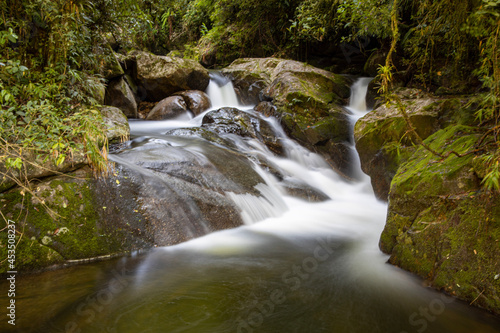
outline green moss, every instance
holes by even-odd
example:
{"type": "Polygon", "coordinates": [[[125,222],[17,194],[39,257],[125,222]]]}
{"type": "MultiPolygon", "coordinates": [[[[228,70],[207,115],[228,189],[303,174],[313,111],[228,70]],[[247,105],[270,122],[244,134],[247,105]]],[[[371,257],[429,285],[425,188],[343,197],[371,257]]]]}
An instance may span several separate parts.
{"type": "MultiPolygon", "coordinates": [[[[21,240],[16,251],[18,255],[17,268],[23,270],[37,269],[63,260],[88,258],[116,252],[120,250],[120,246],[100,223],[92,188],[93,182],[89,180],[62,178],[57,178],[41,184],[35,189],[38,199],[17,189],[1,194],[2,211],[8,219],[16,221],[18,234],[21,240]],[[41,201],[45,203],[47,210],[41,201]]],[[[1,272],[6,271],[7,265],[2,265],[1,272]]],[[[6,252],[6,248],[2,246],[2,257],[6,252]]],[[[5,244],[6,239],[2,238],[2,244],[5,244]]]]}
{"type": "MultiPolygon", "coordinates": [[[[500,272],[500,208],[498,204],[500,198],[498,194],[481,192],[479,182],[472,169],[473,163],[473,154],[462,157],[451,155],[443,159],[432,154],[421,147],[402,165],[392,182],[387,223],[380,240],[381,248],[391,254],[390,262],[427,279],[438,289],[444,289],[460,298],[500,313],[500,282],[497,276],[500,272]]],[[[473,129],[465,126],[453,126],[437,132],[425,141],[434,149],[445,153],[452,150],[462,154],[470,150],[478,138],[473,129]]]]}

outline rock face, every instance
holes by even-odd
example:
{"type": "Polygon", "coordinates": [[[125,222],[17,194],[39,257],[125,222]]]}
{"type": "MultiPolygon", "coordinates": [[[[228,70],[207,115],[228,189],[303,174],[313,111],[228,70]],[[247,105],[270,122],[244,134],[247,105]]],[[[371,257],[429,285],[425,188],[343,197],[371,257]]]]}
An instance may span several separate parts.
{"type": "Polygon", "coordinates": [[[134,73],[134,78],[137,83],[139,92],[139,96],[141,100],[152,101],[159,101],[177,92],[185,90],[199,90],[204,91],[208,85],[209,81],[209,76],[208,71],[195,61],[174,57],[159,56],[144,52],[136,52],[132,55],[135,62],[134,73]]]}
{"type": "MultiPolygon", "coordinates": [[[[391,254],[390,262],[424,278],[435,288],[445,290],[449,293],[483,308],[499,312],[500,308],[500,281],[498,277],[500,270],[500,209],[498,193],[489,193],[481,190],[481,171],[473,153],[460,158],[452,154],[444,159],[434,155],[421,146],[399,168],[391,183],[388,215],[386,225],[380,240],[380,247],[385,252],[391,254]]],[[[462,154],[472,149],[479,137],[474,128],[459,125],[445,128],[428,137],[426,141],[433,149],[440,151],[455,151],[462,154]]]]}
{"type": "Polygon", "coordinates": [[[159,102],[149,113],[146,119],[149,120],[160,120],[171,119],[176,117],[186,112],[187,112],[187,106],[184,100],[181,96],[173,96],[166,98],[159,102]]]}
{"type": "Polygon", "coordinates": [[[107,105],[114,106],[122,110],[125,115],[129,118],[138,118],[137,108],[137,104],[133,93],[123,76],[118,78],[110,81],[106,90],[105,103],[107,105]]]}
{"type": "Polygon", "coordinates": [[[351,80],[346,77],[323,70],[295,61],[272,58],[262,59],[238,59],[221,72],[231,78],[241,100],[245,103],[272,102],[272,106],[265,104],[260,105],[256,110],[262,110],[266,113],[271,113],[281,119],[282,124],[288,134],[310,149],[323,155],[332,167],[349,177],[351,157],[349,147],[349,125],[347,113],[340,105],[345,105],[350,93],[351,80]]]}

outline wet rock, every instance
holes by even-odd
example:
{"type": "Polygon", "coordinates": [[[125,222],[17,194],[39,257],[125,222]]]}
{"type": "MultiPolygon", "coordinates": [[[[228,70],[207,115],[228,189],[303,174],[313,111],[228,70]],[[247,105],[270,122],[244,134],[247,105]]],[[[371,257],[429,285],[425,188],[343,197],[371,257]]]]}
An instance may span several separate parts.
{"type": "Polygon", "coordinates": [[[207,110],[211,107],[211,103],[210,99],[207,94],[201,91],[197,90],[190,90],[188,91],[178,92],[173,95],[183,97],[188,109],[196,116],[207,110]]]}
{"type": "Polygon", "coordinates": [[[163,134],[170,136],[183,137],[181,136],[190,137],[197,137],[216,144],[229,149],[233,150],[237,150],[237,148],[233,141],[230,140],[221,136],[217,133],[213,131],[206,128],[198,127],[194,127],[190,128],[182,128],[170,130],[163,134]]]}
{"type": "Polygon", "coordinates": [[[275,99],[278,104],[285,104],[290,102],[292,98],[286,98],[290,94],[304,92],[307,96],[327,104],[339,101],[349,97],[350,90],[349,86],[351,82],[348,78],[296,61],[273,58],[243,58],[235,61],[229,66],[223,69],[222,73],[232,79],[233,84],[243,98],[255,103],[266,100],[275,99]],[[267,96],[264,100],[262,96],[267,96]]]}
{"type": "Polygon", "coordinates": [[[311,187],[306,184],[291,180],[292,179],[287,179],[280,183],[285,189],[289,195],[299,198],[309,202],[321,202],[326,201],[331,199],[323,192],[311,187]]]}
{"type": "Polygon", "coordinates": [[[166,98],[161,101],[151,110],[147,116],[146,120],[160,120],[171,119],[176,117],[184,113],[188,110],[186,103],[181,96],[172,96],[167,98],[166,98]]]}
{"type": "Polygon", "coordinates": [[[204,91],[208,85],[209,81],[208,71],[195,61],[174,57],[159,56],[144,52],[136,51],[132,54],[135,62],[134,77],[139,89],[139,96],[141,100],[154,101],[159,101],[177,92],[187,90],[199,90],[204,91]]]}
{"type": "Polygon", "coordinates": [[[221,108],[221,109],[207,113],[202,120],[202,127],[213,131],[220,134],[234,134],[243,137],[247,137],[257,139],[266,145],[270,150],[279,155],[283,154],[283,148],[281,144],[280,139],[269,124],[265,121],[258,117],[253,116],[247,113],[234,108],[221,108]]]}
{"type": "Polygon", "coordinates": [[[256,105],[254,108],[255,111],[260,113],[267,117],[276,116],[277,114],[277,109],[271,102],[265,101],[256,105]]]}
{"type": "Polygon", "coordinates": [[[124,78],[125,77],[120,77],[109,82],[106,91],[105,104],[119,108],[128,118],[138,118],[137,104],[133,93],[131,89],[124,78]]]}
{"type": "MultiPolygon", "coordinates": [[[[70,260],[79,260],[158,246],[172,245],[222,229],[237,227],[242,224],[239,210],[225,193],[261,195],[257,185],[265,183],[246,156],[194,138],[175,137],[175,145],[163,140],[145,138],[138,144],[128,144],[111,157],[116,164],[109,176],[95,179],[89,168],[78,169],[74,174],[47,179],[37,183],[33,193],[17,188],[0,194],[0,208],[7,218],[14,219],[24,233],[16,252],[20,255],[15,267],[24,271],[41,269],[53,264],[62,264],[70,260]],[[198,148],[192,150],[183,149],[185,145],[198,148]]],[[[0,240],[7,244],[7,233],[1,233],[0,240]]],[[[7,250],[0,248],[0,254],[4,255],[7,250]]],[[[5,264],[0,271],[7,271],[5,264]]]]}
{"type": "Polygon", "coordinates": [[[171,245],[218,230],[239,226],[242,222],[238,210],[232,201],[226,197],[225,192],[260,194],[254,187],[263,182],[262,178],[255,172],[245,156],[207,143],[202,140],[176,137],[174,146],[164,140],[151,139],[132,149],[123,151],[116,156],[117,168],[116,175],[100,182],[100,197],[104,198],[108,207],[105,217],[115,224],[121,225],[134,223],[138,236],[157,245],[171,245]],[[183,144],[196,145],[204,154],[188,151],[178,146],[183,144]],[[129,214],[138,216],[131,221],[129,214]]]}

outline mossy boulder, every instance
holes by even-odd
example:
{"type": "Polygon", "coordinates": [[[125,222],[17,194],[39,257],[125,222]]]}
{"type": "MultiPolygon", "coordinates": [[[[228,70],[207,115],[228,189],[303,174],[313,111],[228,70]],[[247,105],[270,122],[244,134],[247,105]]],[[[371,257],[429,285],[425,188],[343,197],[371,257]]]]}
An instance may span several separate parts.
{"type": "Polygon", "coordinates": [[[130,129],[127,117],[124,114],[119,108],[110,106],[105,106],[100,109],[101,114],[107,130],[106,133],[108,142],[111,143],[119,142],[128,140],[130,133],[130,129]]]}
{"type": "Polygon", "coordinates": [[[418,142],[409,129],[398,107],[405,109],[416,131],[423,140],[440,128],[442,113],[439,107],[438,99],[414,89],[403,89],[398,92],[400,100],[400,106],[395,102],[381,105],[357,121],[354,131],[354,135],[356,146],[361,162],[362,170],[371,177],[372,186],[377,197],[383,200],[387,200],[391,181],[401,163],[407,159],[414,151],[414,144],[418,142]]]}
{"type": "Polygon", "coordinates": [[[114,53],[110,45],[106,45],[108,46],[104,50],[103,64],[101,67],[100,73],[104,78],[110,80],[121,76],[125,73],[118,59],[120,55],[114,53]]]}
{"type": "MultiPolygon", "coordinates": [[[[85,259],[119,252],[124,249],[117,235],[117,231],[101,221],[97,207],[102,208],[93,192],[94,184],[91,171],[87,168],[83,168],[68,176],[57,177],[37,184],[32,192],[17,188],[0,194],[0,207],[5,217],[15,222],[16,226],[16,239],[19,243],[16,248],[16,269],[23,271],[41,269],[53,264],[58,264],[71,260],[85,259]]],[[[7,234],[3,232],[0,237],[2,257],[6,257],[7,234]]],[[[1,265],[0,272],[8,271],[7,261],[1,265]]],[[[0,226],[5,227],[5,221],[1,221],[0,226]]]]}
{"type": "Polygon", "coordinates": [[[156,102],[168,97],[176,92],[187,90],[199,90],[203,91],[207,88],[209,81],[209,72],[197,62],[193,60],[175,57],[159,56],[146,52],[136,51],[128,57],[133,59],[133,68],[134,78],[138,86],[138,94],[141,100],[156,102]]]}
{"type": "Polygon", "coordinates": [[[390,254],[391,263],[416,274],[429,281],[431,285],[476,305],[500,313],[500,215],[499,194],[481,191],[480,180],[475,169],[475,154],[464,154],[472,149],[480,136],[474,128],[460,125],[445,128],[428,137],[425,142],[435,150],[444,153],[453,151],[464,156],[460,158],[454,154],[446,154],[446,158],[437,156],[420,146],[413,155],[401,165],[393,179],[391,185],[387,222],[380,240],[380,246],[383,251],[390,254]]]}
{"type": "MultiPolygon", "coordinates": [[[[209,157],[177,147],[165,141],[154,139],[149,139],[137,145],[133,143],[123,144],[124,148],[112,157],[115,163],[108,176],[95,178],[89,168],[85,167],[67,175],[48,178],[33,185],[31,190],[15,188],[0,194],[0,209],[6,218],[16,222],[18,258],[16,262],[16,269],[26,272],[45,268],[51,265],[104,257],[136,250],[176,244],[218,230],[240,226],[243,222],[239,210],[226,193],[262,196],[258,186],[264,186],[264,181],[244,155],[198,140],[198,145],[209,157]]],[[[7,254],[8,234],[3,232],[0,238],[0,254],[5,258],[7,254]]],[[[8,271],[8,262],[3,263],[0,273],[8,271]]]]}

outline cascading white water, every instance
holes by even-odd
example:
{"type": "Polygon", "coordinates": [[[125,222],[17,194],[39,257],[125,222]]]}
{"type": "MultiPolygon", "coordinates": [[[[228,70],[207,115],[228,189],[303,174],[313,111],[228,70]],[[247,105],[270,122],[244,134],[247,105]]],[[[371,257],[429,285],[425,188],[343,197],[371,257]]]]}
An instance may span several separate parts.
{"type": "MultiPolygon", "coordinates": [[[[366,97],[369,83],[374,79],[363,77],[355,81],[351,88],[351,94],[349,104],[346,108],[350,111],[350,118],[351,130],[353,133],[356,122],[368,112],[370,111],[367,106],[366,97]]],[[[351,147],[352,173],[354,178],[361,180],[368,184],[370,180],[368,176],[362,172],[359,156],[353,143],[351,147]]],[[[372,191],[371,184],[366,186],[367,190],[372,191]]]]}
{"type": "Polygon", "coordinates": [[[181,115],[174,119],[150,122],[138,121],[129,121],[131,134],[137,136],[141,136],[162,133],[172,129],[183,128],[197,127],[201,126],[202,120],[205,114],[213,110],[216,110],[222,107],[233,107],[243,109],[245,109],[245,106],[241,105],[236,94],[231,80],[216,71],[210,73],[210,79],[206,92],[211,102],[211,106],[208,110],[193,118],[190,112],[181,115]]]}
{"type": "Polygon", "coordinates": [[[366,97],[369,83],[374,79],[372,78],[359,78],[353,85],[351,89],[351,95],[349,104],[349,108],[356,114],[362,115],[368,111],[366,100],[366,97]]]}
{"type": "Polygon", "coordinates": [[[221,107],[242,107],[239,103],[233,86],[232,81],[225,77],[221,74],[217,72],[210,73],[211,79],[207,88],[206,92],[209,97],[211,101],[212,105],[211,109],[217,109],[221,107]]]}

